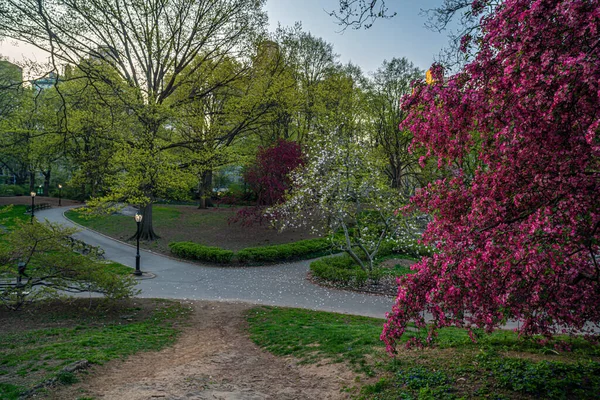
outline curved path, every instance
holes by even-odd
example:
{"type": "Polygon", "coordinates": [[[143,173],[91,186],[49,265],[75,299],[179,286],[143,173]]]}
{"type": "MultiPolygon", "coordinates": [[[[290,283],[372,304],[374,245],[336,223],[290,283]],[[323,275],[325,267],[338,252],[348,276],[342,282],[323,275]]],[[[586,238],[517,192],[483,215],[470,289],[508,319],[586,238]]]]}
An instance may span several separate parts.
{"type": "MultiPolygon", "coordinates": [[[[239,301],[260,304],[295,307],[384,318],[386,312],[391,310],[393,299],[388,297],[349,292],[324,288],[308,282],[306,278],[310,261],[303,261],[260,267],[208,267],[176,260],[154,253],[141,250],[141,270],[157,274],[155,279],[140,280],[138,287],[142,291],[140,297],[174,298],[179,299],[231,301],[239,301]]],[[[106,258],[131,267],[135,267],[135,248],[92,231],[84,229],[73,236],[87,243],[104,249],[106,258]]],[[[60,223],[66,226],[77,226],[62,215],[70,207],[61,207],[36,212],[37,219],[60,223]]]]}

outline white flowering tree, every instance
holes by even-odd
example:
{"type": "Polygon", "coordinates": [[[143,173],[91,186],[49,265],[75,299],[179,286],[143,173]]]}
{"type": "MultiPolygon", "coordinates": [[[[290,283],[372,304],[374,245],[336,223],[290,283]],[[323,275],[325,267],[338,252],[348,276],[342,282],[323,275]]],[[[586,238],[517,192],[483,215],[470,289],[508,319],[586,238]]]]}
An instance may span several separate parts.
{"type": "Polygon", "coordinates": [[[292,174],[293,188],[287,195],[283,204],[270,210],[272,216],[279,224],[280,228],[308,226],[316,233],[330,234],[339,250],[346,252],[364,271],[372,271],[375,257],[383,246],[393,246],[400,241],[413,240],[416,230],[411,222],[396,211],[408,201],[398,191],[391,188],[380,161],[373,156],[369,145],[353,135],[342,135],[339,129],[334,134],[326,136],[321,135],[313,141],[314,145],[307,150],[307,163],[292,174]]]}

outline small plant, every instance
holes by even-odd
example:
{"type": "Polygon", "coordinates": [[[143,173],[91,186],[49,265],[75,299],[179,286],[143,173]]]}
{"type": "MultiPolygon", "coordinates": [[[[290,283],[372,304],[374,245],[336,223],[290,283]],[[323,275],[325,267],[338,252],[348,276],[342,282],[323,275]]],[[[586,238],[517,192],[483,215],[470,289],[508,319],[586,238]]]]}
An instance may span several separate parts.
{"type": "Polygon", "coordinates": [[[79,381],[75,374],[68,372],[62,371],[58,373],[56,377],[58,382],[64,385],[70,385],[78,382],[79,381]]]}

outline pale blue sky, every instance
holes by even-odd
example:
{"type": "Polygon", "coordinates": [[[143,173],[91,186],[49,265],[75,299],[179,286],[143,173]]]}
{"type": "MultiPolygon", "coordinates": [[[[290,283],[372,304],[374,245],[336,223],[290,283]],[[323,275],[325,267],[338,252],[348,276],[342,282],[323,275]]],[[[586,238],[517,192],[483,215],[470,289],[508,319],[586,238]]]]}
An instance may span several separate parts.
{"type": "Polygon", "coordinates": [[[335,10],[339,0],[267,0],[267,9],[271,30],[275,29],[278,21],[285,26],[292,26],[295,21],[302,21],[303,29],[333,44],[343,63],[350,61],[360,66],[364,72],[375,71],[385,59],[389,60],[394,57],[405,57],[421,69],[429,69],[435,56],[448,44],[447,33],[433,32],[424,27],[427,18],[419,13],[421,9],[430,9],[441,5],[443,0],[386,0],[390,12],[398,12],[394,18],[377,20],[370,29],[346,29],[344,33],[338,33],[341,29],[336,23],[324,10],[335,10]]]}
{"type": "MultiPolygon", "coordinates": [[[[440,5],[443,0],[386,0],[390,12],[396,11],[398,15],[388,20],[377,20],[371,29],[348,30],[339,34],[340,28],[333,19],[324,10],[335,10],[339,0],[267,0],[266,10],[269,16],[270,29],[274,30],[279,22],[285,26],[291,26],[297,21],[301,22],[304,30],[322,38],[334,45],[335,52],[340,55],[340,61],[344,63],[351,61],[361,67],[364,72],[374,71],[381,65],[384,59],[388,60],[394,57],[405,57],[422,69],[427,69],[441,49],[447,46],[448,41],[446,33],[433,32],[423,27],[427,17],[420,15],[420,9],[429,9],[440,5]]],[[[45,55],[32,47],[22,44],[16,47],[9,41],[0,42],[0,54],[12,60],[22,61],[23,56],[43,63],[46,59],[45,55]]]]}

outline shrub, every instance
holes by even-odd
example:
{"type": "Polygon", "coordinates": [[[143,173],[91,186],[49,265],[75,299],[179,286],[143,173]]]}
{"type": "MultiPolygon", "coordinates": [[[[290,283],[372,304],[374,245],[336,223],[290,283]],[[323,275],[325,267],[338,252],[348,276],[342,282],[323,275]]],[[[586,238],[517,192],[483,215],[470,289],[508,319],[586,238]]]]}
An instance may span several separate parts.
{"type": "Polygon", "coordinates": [[[339,284],[349,286],[354,286],[359,287],[365,284],[370,275],[361,268],[347,255],[343,255],[341,256],[337,256],[324,258],[315,261],[310,264],[310,269],[314,277],[322,279],[335,284],[339,284]]]}
{"type": "Polygon", "coordinates": [[[172,253],[180,257],[202,261],[220,263],[230,263],[234,253],[233,251],[223,249],[216,247],[205,246],[197,243],[189,242],[170,242],[169,247],[172,253]]]}
{"type": "Polygon", "coordinates": [[[297,259],[316,257],[325,254],[331,247],[330,240],[321,238],[319,239],[309,239],[287,244],[246,248],[237,253],[238,260],[241,262],[268,262],[287,261],[297,259]]]}
{"type": "Polygon", "coordinates": [[[26,188],[20,185],[0,185],[0,196],[21,196],[26,194],[24,193],[29,193],[26,188]]]}

